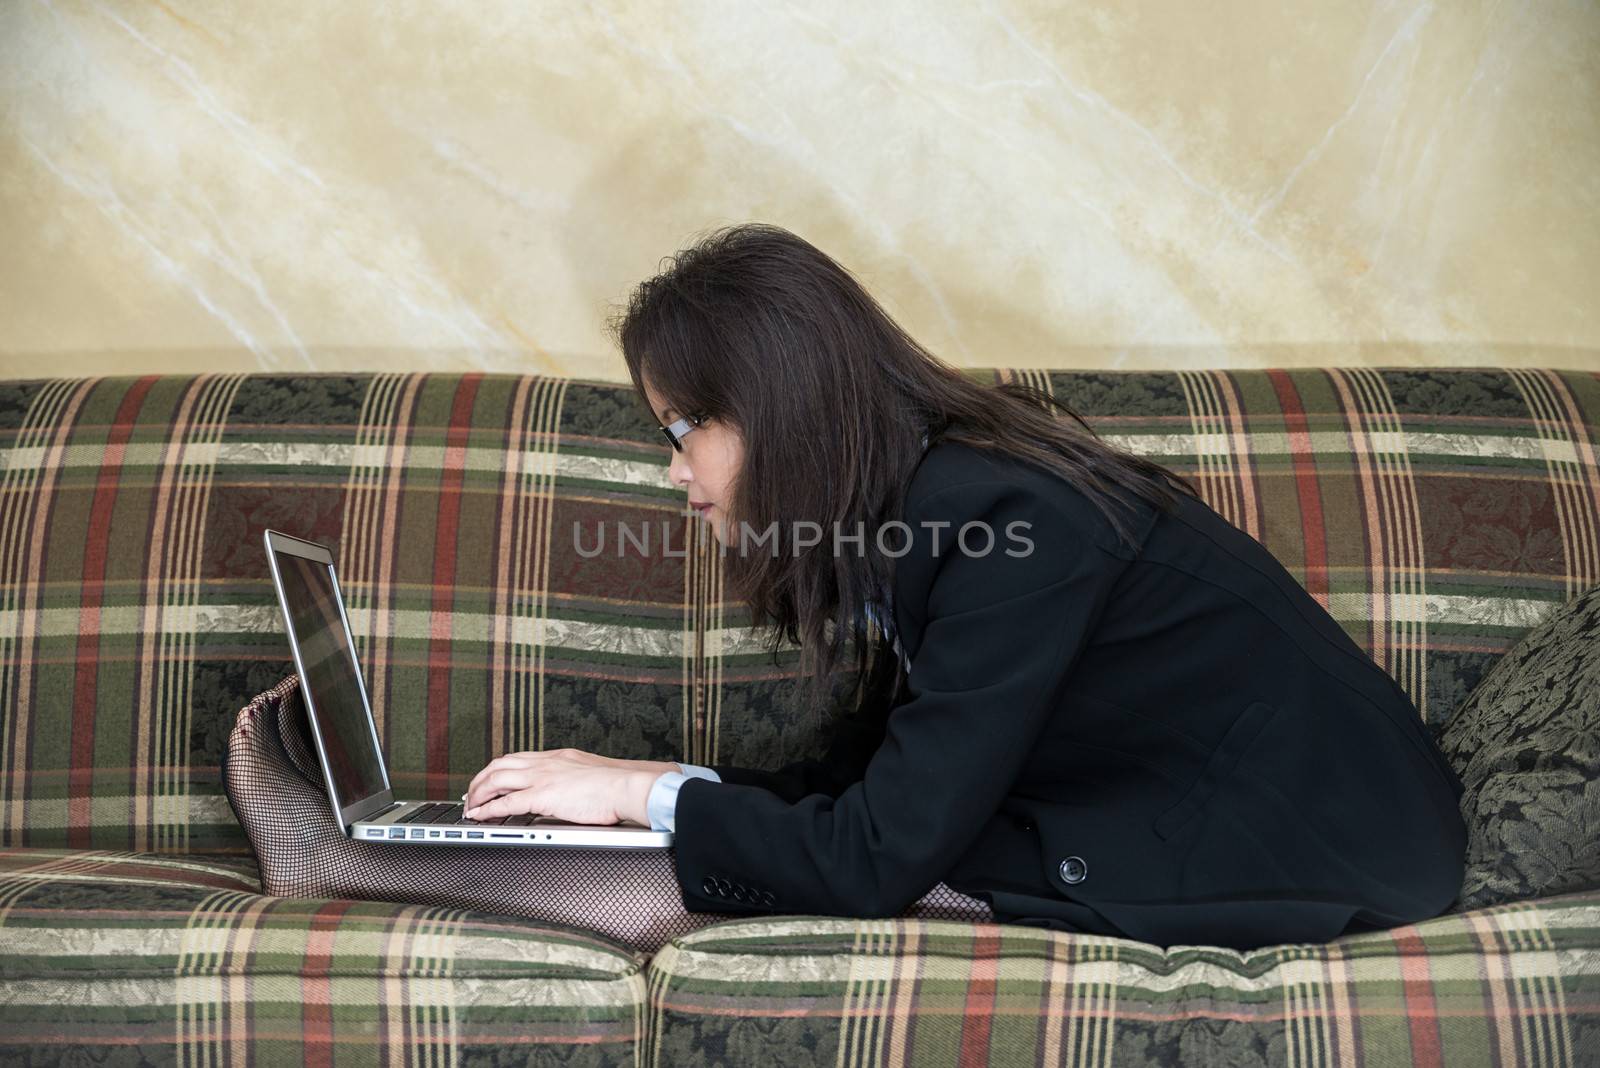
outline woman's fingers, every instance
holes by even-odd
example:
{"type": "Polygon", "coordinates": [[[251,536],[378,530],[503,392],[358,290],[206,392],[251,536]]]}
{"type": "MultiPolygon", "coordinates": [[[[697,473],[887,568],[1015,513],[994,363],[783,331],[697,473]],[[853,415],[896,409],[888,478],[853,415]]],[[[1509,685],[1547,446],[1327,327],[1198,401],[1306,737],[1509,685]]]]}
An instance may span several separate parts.
{"type": "Polygon", "coordinates": [[[470,810],[484,805],[497,795],[503,796],[531,786],[542,779],[541,765],[545,771],[555,771],[572,766],[601,767],[624,769],[637,762],[620,760],[568,747],[560,749],[511,753],[495,758],[474,776],[462,798],[470,810]]]}
{"type": "Polygon", "coordinates": [[[530,766],[502,766],[491,771],[487,769],[469,790],[463,799],[469,808],[481,805],[493,799],[531,786],[538,778],[537,772],[530,766]]]}
{"type": "Polygon", "coordinates": [[[491,772],[473,791],[469,791],[463,814],[469,818],[486,818],[492,816],[517,815],[531,811],[533,788],[536,783],[542,781],[537,772],[525,767],[507,767],[491,772]]]}
{"type": "Polygon", "coordinates": [[[465,802],[481,793],[483,787],[495,773],[508,769],[527,769],[532,767],[539,753],[535,752],[523,752],[511,754],[506,754],[493,760],[474,776],[462,798],[465,802]]]}
{"type": "Polygon", "coordinates": [[[493,759],[470,781],[462,800],[469,800],[475,797],[488,777],[499,771],[507,769],[530,769],[542,762],[554,761],[567,762],[583,765],[608,764],[618,763],[612,759],[570,748],[509,753],[493,759]]]}
{"type": "Polygon", "coordinates": [[[519,791],[498,796],[464,812],[465,817],[479,820],[521,814],[531,811],[529,799],[523,795],[528,791],[519,791]]]}
{"type": "Polygon", "coordinates": [[[586,824],[613,824],[622,820],[622,806],[633,804],[630,794],[636,781],[632,771],[606,767],[586,766],[582,762],[554,761],[533,769],[502,768],[487,775],[474,790],[464,810],[464,817],[471,820],[488,820],[525,814],[542,815],[568,822],[586,824]]]}

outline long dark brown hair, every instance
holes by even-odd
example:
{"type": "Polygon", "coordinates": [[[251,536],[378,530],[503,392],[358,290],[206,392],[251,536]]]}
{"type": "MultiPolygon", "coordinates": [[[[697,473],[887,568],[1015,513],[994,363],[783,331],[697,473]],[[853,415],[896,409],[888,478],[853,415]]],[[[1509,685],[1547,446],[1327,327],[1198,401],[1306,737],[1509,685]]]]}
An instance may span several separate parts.
{"type": "MultiPolygon", "coordinates": [[[[724,555],[725,577],[775,658],[783,640],[800,647],[805,703],[817,707],[849,645],[855,683],[846,701],[848,712],[887,681],[891,705],[902,691],[890,634],[865,622],[864,605],[892,589],[894,557],[883,554],[874,535],[882,524],[900,519],[904,493],[923,452],[922,436],[1012,455],[1059,474],[1091,498],[1124,542],[1132,538],[1113,506],[1112,487],[1122,487],[1170,513],[1178,508],[1173,489],[1201,498],[1189,480],[1156,463],[1105,444],[1065,402],[1021,382],[986,385],[938,359],[903,330],[844,267],[801,237],[774,224],[746,223],[717,229],[667,260],[665,270],[634,288],[624,309],[608,319],[641,401],[645,382],[678,413],[704,414],[740,431],[745,454],[724,509],[729,531],[744,523],[755,537],[776,523],[777,546],[724,555]],[[828,531],[817,545],[796,552],[791,534],[802,520],[828,531]],[[833,531],[867,533],[855,551],[832,552],[833,531]],[[1057,418],[1052,405],[1077,422],[1057,418]]],[[[890,537],[889,548],[903,550],[901,537],[890,537]]]]}

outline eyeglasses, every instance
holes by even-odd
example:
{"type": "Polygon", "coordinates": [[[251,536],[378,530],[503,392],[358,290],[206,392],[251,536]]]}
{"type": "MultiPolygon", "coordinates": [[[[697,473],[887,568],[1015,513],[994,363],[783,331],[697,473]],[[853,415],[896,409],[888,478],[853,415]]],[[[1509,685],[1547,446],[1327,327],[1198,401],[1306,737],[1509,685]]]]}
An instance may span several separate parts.
{"type": "Polygon", "coordinates": [[[689,433],[703,424],[710,417],[705,415],[683,417],[665,426],[660,427],[662,432],[675,450],[682,452],[681,439],[689,433]]]}

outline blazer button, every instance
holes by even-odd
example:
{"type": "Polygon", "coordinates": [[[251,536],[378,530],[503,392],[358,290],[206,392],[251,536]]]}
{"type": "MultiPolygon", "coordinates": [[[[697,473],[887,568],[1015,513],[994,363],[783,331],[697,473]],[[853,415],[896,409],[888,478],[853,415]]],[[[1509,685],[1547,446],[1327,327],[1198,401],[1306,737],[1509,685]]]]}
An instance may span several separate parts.
{"type": "Polygon", "coordinates": [[[744,903],[747,899],[747,891],[744,886],[736,884],[733,889],[733,895],[736,900],[744,903]]]}
{"type": "Polygon", "coordinates": [[[721,878],[716,879],[719,894],[723,896],[731,896],[731,886],[728,880],[721,878]]]}
{"type": "Polygon", "coordinates": [[[761,899],[761,904],[768,906],[773,906],[775,899],[773,893],[770,891],[763,891],[761,899]]]}
{"type": "Polygon", "coordinates": [[[714,879],[708,876],[703,879],[702,886],[702,891],[708,895],[714,895],[718,893],[718,889],[714,879]]]}
{"type": "Polygon", "coordinates": [[[1062,880],[1070,884],[1075,884],[1085,880],[1087,872],[1087,866],[1080,856],[1070,856],[1060,861],[1059,872],[1062,880]]]}

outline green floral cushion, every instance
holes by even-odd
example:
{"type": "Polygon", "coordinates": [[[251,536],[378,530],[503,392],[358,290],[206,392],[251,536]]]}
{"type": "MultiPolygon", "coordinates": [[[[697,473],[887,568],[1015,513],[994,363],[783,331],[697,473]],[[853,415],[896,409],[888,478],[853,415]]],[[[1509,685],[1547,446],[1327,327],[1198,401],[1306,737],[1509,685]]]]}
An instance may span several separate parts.
{"type": "Polygon", "coordinates": [[[1469,837],[1462,893],[1451,911],[1464,911],[1494,904],[1600,887],[1600,584],[1561,605],[1499,659],[1440,731],[1439,744],[1463,780],[1462,811],[1469,837]]]}

